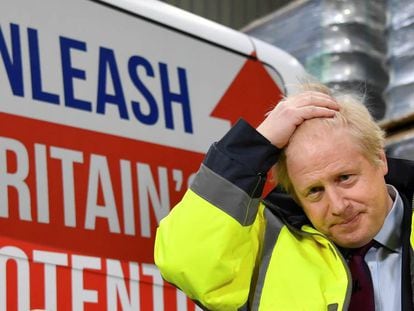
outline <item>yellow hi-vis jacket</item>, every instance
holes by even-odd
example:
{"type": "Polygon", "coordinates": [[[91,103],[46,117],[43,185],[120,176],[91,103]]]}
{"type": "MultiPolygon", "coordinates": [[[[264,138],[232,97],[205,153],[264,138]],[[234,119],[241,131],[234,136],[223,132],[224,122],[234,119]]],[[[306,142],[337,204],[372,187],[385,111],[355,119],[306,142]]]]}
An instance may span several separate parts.
{"type": "MultiPolygon", "coordinates": [[[[208,310],[258,310],[262,311],[315,310],[347,310],[352,288],[350,274],[343,256],[334,244],[305,221],[299,226],[290,220],[269,201],[265,204],[260,197],[263,187],[265,173],[276,159],[274,147],[270,146],[263,152],[263,146],[269,143],[240,121],[222,140],[211,147],[193,183],[179,204],[173,208],[168,216],[162,220],[157,231],[154,256],[157,265],[164,279],[181,289],[192,299],[208,310]],[[245,141],[254,141],[253,145],[260,148],[247,147],[245,141]],[[259,162],[258,167],[250,161],[252,155],[259,162]],[[242,146],[243,153],[239,151],[238,146],[242,146]],[[246,158],[240,154],[249,154],[246,158]]],[[[282,193],[276,200],[277,204],[292,204],[292,200],[282,193]]],[[[301,210],[291,205],[286,210],[292,209],[301,210]]],[[[297,220],[305,215],[294,215],[297,220]]],[[[412,182],[409,191],[412,199],[412,182]]],[[[414,174],[413,166],[410,173],[414,174]]]]}

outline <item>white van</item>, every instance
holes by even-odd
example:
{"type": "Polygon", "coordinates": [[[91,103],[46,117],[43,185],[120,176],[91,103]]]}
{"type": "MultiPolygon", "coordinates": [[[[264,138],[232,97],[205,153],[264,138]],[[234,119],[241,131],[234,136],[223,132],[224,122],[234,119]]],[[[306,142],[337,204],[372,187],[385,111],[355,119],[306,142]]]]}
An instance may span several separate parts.
{"type": "Polygon", "coordinates": [[[163,281],[153,262],[153,243],[157,224],[183,195],[210,144],[223,135],[238,118],[243,117],[256,126],[263,117],[305,72],[299,63],[285,52],[238,32],[154,0],[1,0],[0,8],[0,310],[28,309],[65,310],[190,310],[197,308],[183,294],[163,281]]]}

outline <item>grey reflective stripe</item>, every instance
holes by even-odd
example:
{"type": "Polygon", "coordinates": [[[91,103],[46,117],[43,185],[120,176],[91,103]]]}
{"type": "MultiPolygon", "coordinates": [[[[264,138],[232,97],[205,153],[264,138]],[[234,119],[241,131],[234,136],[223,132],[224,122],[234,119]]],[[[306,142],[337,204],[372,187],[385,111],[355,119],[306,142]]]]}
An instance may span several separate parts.
{"type": "Polygon", "coordinates": [[[411,201],[411,209],[414,209],[414,196],[413,194],[413,199],[411,201]]]}
{"type": "MultiPolygon", "coordinates": [[[[411,282],[412,298],[412,302],[414,306],[414,251],[411,244],[410,251],[410,268],[411,282]]],[[[413,222],[414,221],[413,217],[414,219],[414,196],[413,194],[412,203],[412,209],[411,222],[413,222]]],[[[412,232],[411,233],[412,236],[414,233],[412,232]]]]}
{"type": "Polygon", "coordinates": [[[255,220],[258,208],[260,202],[260,198],[252,198],[244,191],[224,178],[214,172],[204,165],[201,165],[200,169],[190,187],[191,190],[201,197],[228,214],[240,223],[245,226],[251,225],[255,220]]]}
{"type": "Polygon", "coordinates": [[[413,306],[414,304],[414,258],[414,251],[412,247],[410,247],[410,268],[411,284],[412,298],[411,296],[413,306]]]}
{"type": "Polygon", "coordinates": [[[349,306],[351,298],[352,292],[352,278],[350,270],[349,271],[348,265],[345,259],[341,254],[339,250],[336,247],[336,250],[343,264],[345,270],[347,274],[348,283],[344,301],[343,306],[343,310],[347,310],[349,306]]]}
{"type": "Polygon", "coordinates": [[[337,311],[338,309],[338,304],[336,303],[335,303],[328,305],[328,306],[327,310],[330,311],[337,311]]]}
{"type": "MultiPolygon", "coordinates": [[[[414,306],[414,251],[412,246],[410,242],[410,266],[411,284],[411,291],[412,295],[411,296],[411,300],[414,306]]],[[[411,224],[414,220],[414,194],[413,197],[411,201],[411,224]]],[[[414,233],[412,232],[411,233],[412,236],[414,233]]]]}
{"type": "Polygon", "coordinates": [[[263,288],[266,275],[270,262],[271,257],[277,240],[281,230],[284,225],[282,221],[273,214],[266,208],[265,208],[264,212],[266,220],[267,225],[266,225],[262,255],[259,271],[258,277],[254,291],[252,299],[251,311],[252,309],[254,311],[259,310],[259,306],[263,288]]]}

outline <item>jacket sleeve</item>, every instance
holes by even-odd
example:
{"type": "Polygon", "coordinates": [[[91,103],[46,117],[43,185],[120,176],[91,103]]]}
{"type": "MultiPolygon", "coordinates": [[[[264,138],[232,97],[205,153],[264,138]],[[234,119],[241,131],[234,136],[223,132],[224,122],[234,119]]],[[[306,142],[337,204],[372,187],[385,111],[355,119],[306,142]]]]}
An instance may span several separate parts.
{"type": "Polygon", "coordinates": [[[161,222],[156,235],[154,258],[163,278],[180,288],[191,298],[198,301],[209,310],[235,310],[244,305],[247,301],[258,254],[260,254],[261,240],[264,228],[264,223],[260,198],[265,182],[267,172],[277,160],[279,150],[271,144],[253,128],[241,119],[221,140],[211,146],[192,184],[182,199],[161,222]]]}

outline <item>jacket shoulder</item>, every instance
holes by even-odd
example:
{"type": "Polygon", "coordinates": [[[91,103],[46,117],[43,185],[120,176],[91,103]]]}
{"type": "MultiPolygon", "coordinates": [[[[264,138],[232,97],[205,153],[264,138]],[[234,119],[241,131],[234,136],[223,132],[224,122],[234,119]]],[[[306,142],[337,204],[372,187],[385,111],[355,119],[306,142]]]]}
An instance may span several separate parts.
{"type": "Polygon", "coordinates": [[[389,157],[387,158],[388,166],[388,172],[386,176],[385,175],[386,182],[391,184],[397,188],[398,190],[403,192],[410,198],[414,191],[414,161],[389,157]]]}

